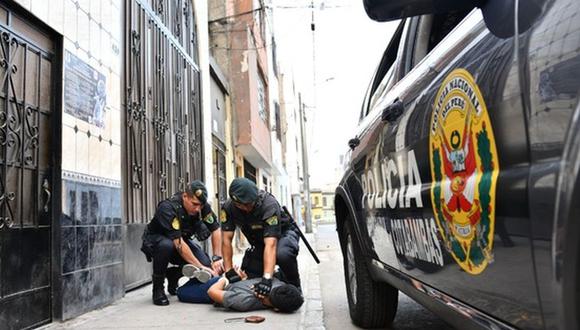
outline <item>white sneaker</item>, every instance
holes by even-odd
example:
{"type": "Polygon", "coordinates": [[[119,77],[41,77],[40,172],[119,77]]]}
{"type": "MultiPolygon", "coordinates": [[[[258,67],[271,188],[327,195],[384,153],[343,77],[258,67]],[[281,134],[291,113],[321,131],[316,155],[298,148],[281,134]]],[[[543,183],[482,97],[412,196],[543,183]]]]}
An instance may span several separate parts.
{"type": "Polygon", "coordinates": [[[190,264],[187,264],[183,266],[182,273],[185,277],[192,278],[196,278],[199,282],[204,283],[205,283],[213,276],[209,272],[194,265],[190,264]]]}

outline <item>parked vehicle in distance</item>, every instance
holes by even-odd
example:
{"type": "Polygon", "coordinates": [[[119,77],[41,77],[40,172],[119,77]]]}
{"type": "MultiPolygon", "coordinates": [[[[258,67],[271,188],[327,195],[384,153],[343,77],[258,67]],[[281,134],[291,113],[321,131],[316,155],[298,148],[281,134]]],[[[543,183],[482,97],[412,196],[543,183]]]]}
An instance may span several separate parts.
{"type": "Polygon", "coordinates": [[[355,324],[366,328],[388,326],[395,317],[400,290],[459,329],[580,329],[580,178],[580,3],[576,0],[461,0],[363,0],[369,17],[378,21],[401,20],[398,28],[388,44],[370,84],[361,111],[359,125],[350,142],[346,169],[335,195],[337,228],[342,248],[350,315],[355,324]]]}

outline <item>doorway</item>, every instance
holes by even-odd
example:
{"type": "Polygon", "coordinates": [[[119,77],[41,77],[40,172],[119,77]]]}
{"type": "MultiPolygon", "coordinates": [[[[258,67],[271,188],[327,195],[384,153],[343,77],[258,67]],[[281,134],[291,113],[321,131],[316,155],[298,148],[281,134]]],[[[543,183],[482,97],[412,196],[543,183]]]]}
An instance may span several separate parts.
{"type": "Polygon", "coordinates": [[[52,190],[59,181],[55,165],[60,154],[60,133],[57,129],[60,119],[57,109],[60,81],[59,37],[42,23],[3,3],[0,7],[0,324],[9,328],[27,328],[50,322],[52,318],[53,270],[53,229],[57,191],[52,190]]]}

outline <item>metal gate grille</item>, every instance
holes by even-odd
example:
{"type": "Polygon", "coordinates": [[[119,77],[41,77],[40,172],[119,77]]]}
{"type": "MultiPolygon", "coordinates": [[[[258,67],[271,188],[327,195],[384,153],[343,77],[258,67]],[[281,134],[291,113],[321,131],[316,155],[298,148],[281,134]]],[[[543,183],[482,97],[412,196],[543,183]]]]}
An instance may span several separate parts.
{"type": "Polygon", "coordinates": [[[25,328],[49,322],[51,318],[51,234],[53,202],[52,190],[53,186],[54,157],[59,141],[54,132],[54,94],[58,93],[55,89],[55,46],[52,34],[46,32],[28,20],[0,4],[0,324],[0,328],[25,328]],[[30,312],[30,306],[34,306],[34,311],[30,312]]]}
{"type": "Polygon", "coordinates": [[[202,158],[200,90],[200,74],[197,65],[197,49],[194,20],[191,0],[168,0],[156,1],[132,0],[126,2],[125,108],[125,187],[128,223],[146,223],[153,215],[157,202],[178,191],[183,190],[187,182],[202,177],[202,158]]]}

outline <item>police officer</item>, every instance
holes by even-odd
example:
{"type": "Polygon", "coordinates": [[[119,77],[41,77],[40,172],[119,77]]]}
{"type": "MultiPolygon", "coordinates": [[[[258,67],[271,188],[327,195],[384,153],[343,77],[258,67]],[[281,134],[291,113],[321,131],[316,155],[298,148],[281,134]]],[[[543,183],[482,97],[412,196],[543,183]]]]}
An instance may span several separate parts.
{"type": "Polygon", "coordinates": [[[287,216],[281,211],[279,203],[270,193],[258,189],[255,183],[245,178],[235,178],[229,188],[230,199],[225,202],[220,213],[220,218],[223,234],[223,244],[222,249],[224,260],[224,267],[227,277],[235,277],[232,261],[233,250],[232,243],[235,228],[239,227],[252,246],[245,253],[242,264],[242,269],[251,277],[262,277],[261,281],[254,287],[255,293],[260,299],[268,296],[272,286],[272,278],[275,266],[278,263],[287,282],[300,288],[300,278],[298,269],[297,258],[299,250],[298,235],[292,227],[287,216]]]}
{"type": "Polygon", "coordinates": [[[149,261],[153,260],[153,304],[158,305],[165,305],[169,304],[164,288],[165,277],[168,277],[168,293],[175,295],[182,267],[186,263],[207,271],[214,275],[223,272],[223,264],[221,250],[221,232],[219,224],[210,206],[207,202],[207,191],[204,184],[197,180],[187,186],[185,191],[177,193],[171,197],[159,203],[155,215],[148,225],[143,236],[143,244],[141,249],[149,261]],[[211,237],[213,257],[211,258],[203,251],[201,247],[190,239],[194,235],[199,241],[203,241],[211,237]],[[167,269],[169,262],[179,266],[167,269]]]}

